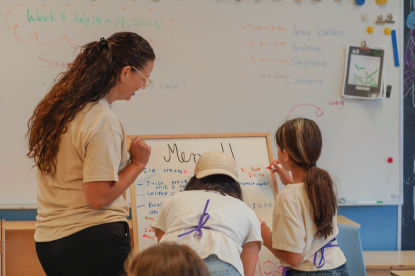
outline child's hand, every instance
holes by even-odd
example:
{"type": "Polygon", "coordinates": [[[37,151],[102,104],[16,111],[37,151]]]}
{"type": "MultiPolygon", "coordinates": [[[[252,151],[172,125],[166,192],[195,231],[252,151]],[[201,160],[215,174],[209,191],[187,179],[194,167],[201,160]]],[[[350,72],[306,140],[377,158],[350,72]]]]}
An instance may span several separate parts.
{"type": "Polygon", "coordinates": [[[278,174],[281,181],[284,185],[288,185],[287,184],[293,183],[292,177],[288,170],[287,170],[282,166],[278,160],[273,160],[270,165],[272,172],[276,172],[278,174]]]}

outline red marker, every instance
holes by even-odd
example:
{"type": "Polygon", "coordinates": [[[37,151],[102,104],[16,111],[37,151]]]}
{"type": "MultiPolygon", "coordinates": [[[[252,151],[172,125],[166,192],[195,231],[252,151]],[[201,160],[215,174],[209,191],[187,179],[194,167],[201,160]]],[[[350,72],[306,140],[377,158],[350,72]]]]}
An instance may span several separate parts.
{"type": "Polygon", "coordinates": [[[393,161],[393,159],[394,158],[391,157],[387,158],[387,162],[390,163],[394,162],[393,161]]]}
{"type": "MultiPolygon", "coordinates": [[[[269,169],[274,170],[275,172],[276,168],[275,165],[270,165],[266,168],[269,169]]],[[[280,164],[277,165],[281,168],[282,168],[282,165],[280,164]]]]}

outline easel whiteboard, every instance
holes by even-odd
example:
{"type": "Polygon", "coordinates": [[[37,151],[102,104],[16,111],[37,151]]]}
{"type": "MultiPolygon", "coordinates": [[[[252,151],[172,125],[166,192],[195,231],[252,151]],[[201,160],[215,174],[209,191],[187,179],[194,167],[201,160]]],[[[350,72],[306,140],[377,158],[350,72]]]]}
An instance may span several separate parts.
{"type": "MultiPolygon", "coordinates": [[[[263,220],[271,226],[274,201],[277,190],[275,176],[266,168],[273,159],[270,137],[269,133],[235,133],[231,134],[174,135],[164,135],[142,136],[152,148],[150,159],[143,173],[141,173],[130,189],[132,206],[132,214],[134,249],[140,251],[152,245],[157,244],[157,240],[151,228],[152,221],[156,218],[164,198],[172,195],[182,190],[188,181],[194,174],[194,167],[201,154],[208,151],[222,151],[231,155],[235,158],[238,168],[238,173],[244,200],[256,213],[263,220]]],[[[257,266],[257,275],[265,265],[267,270],[279,271],[278,264],[274,256],[264,247],[261,251],[257,266]]],[[[135,136],[128,136],[130,141],[135,136]]]]}

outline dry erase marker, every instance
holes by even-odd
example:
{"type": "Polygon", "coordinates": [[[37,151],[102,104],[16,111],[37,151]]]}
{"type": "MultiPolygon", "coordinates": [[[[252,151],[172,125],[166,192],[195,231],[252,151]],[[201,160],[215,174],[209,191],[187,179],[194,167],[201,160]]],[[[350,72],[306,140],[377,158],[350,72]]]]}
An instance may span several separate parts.
{"type": "Polygon", "coordinates": [[[367,205],[372,205],[381,204],[385,203],[381,200],[376,200],[372,201],[357,201],[358,204],[367,205]]]}
{"type": "MultiPolygon", "coordinates": [[[[270,165],[266,168],[269,169],[276,170],[276,169],[275,165],[270,165]]],[[[282,165],[280,164],[277,165],[281,168],[282,168],[282,165]]]]}

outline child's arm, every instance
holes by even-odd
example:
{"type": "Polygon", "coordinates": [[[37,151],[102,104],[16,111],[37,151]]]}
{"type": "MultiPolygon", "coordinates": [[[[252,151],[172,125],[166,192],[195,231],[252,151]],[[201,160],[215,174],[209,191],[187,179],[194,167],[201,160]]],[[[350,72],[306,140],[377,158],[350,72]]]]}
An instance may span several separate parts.
{"type": "Polygon", "coordinates": [[[293,181],[292,177],[288,171],[282,167],[282,166],[278,160],[275,160],[271,162],[268,168],[270,168],[272,172],[277,172],[282,183],[285,185],[292,183],[293,183],[293,181]]]}
{"type": "Polygon", "coordinates": [[[264,246],[268,248],[273,254],[276,257],[280,260],[290,265],[290,267],[294,267],[298,265],[302,258],[302,254],[272,248],[272,232],[270,228],[263,222],[261,224],[261,233],[263,240],[264,246]]]}
{"type": "Polygon", "coordinates": [[[161,239],[165,233],[165,232],[159,229],[160,228],[152,227],[154,231],[157,238],[157,240],[159,243],[161,239]]]}
{"type": "Polygon", "coordinates": [[[247,276],[253,276],[254,274],[257,260],[260,249],[260,242],[254,241],[250,242],[246,242],[242,247],[242,251],[240,256],[243,264],[244,270],[244,274],[247,276]]]}

